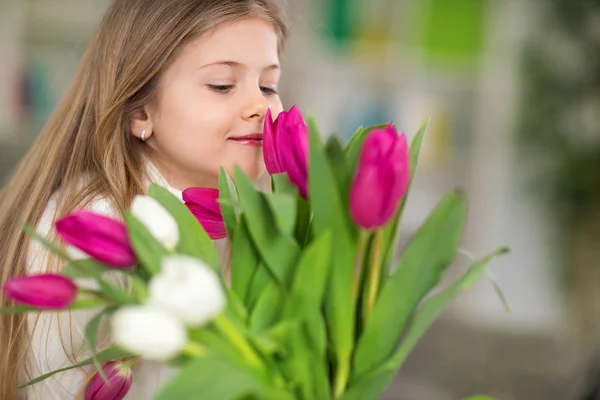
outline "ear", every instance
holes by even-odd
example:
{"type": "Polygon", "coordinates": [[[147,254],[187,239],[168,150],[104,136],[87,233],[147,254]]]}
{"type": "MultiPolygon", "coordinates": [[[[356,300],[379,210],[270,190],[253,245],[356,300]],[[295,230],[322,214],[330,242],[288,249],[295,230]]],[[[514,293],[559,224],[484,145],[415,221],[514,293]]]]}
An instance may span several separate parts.
{"type": "Polygon", "coordinates": [[[132,135],[141,140],[141,134],[145,129],[145,140],[149,139],[153,133],[153,126],[151,117],[148,109],[145,105],[144,108],[138,110],[133,113],[129,122],[130,132],[132,135]]]}

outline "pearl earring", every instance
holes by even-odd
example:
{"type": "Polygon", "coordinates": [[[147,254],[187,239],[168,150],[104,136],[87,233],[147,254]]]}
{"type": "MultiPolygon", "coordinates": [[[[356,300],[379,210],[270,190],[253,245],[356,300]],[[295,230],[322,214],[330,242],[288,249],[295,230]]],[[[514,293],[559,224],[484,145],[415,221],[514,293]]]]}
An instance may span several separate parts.
{"type": "Polygon", "coordinates": [[[145,136],[146,134],[146,130],[144,129],[142,129],[141,133],[140,137],[141,135],[141,140],[144,141],[146,140],[145,136]]]}

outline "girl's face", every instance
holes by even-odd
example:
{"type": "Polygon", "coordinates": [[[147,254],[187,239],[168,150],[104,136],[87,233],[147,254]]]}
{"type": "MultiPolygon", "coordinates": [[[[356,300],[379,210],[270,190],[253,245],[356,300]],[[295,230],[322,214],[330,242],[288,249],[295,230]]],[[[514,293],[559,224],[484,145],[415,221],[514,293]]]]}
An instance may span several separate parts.
{"type": "Polygon", "coordinates": [[[278,38],[271,24],[261,18],[247,18],[223,26],[190,42],[163,74],[156,104],[148,106],[132,120],[132,133],[140,138],[141,130],[145,129],[150,158],[171,184],[180,190],[194,186],[217,187],[219,167],[223,166],[228,173],[232,175],[234,165],[238,165],[251,179],[258,179],[265,171],[262,155],[262,136],[264,117],[270,106],[274,117],[283,109],[277,90],[280,73],[278,53],[278,38]]]}

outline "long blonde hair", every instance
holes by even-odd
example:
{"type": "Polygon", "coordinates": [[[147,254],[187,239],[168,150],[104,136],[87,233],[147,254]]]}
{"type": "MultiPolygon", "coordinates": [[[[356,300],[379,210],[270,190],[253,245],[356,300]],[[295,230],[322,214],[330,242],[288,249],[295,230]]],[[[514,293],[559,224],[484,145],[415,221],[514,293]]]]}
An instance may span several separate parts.
{"type": "MultiPolygon", "coordinates": [[[[155,100],[162,73],[184,45],[192,39],[226,23],[246,17],[259,16],[271,21],[279,37],[281,50],[288,31],[283,11],[274,0],[114,0],[89,45],[71,87],[34,144],[0,194],[0,260],[1,282],[26,273],[26,258],[29,241],[18,224],[22,220],[34,226],[38,223],[52,195],[60,189],[56,216],[64,215],[100,196],[104,197],[118,210],[125,209],[136,195],[144,192],[146,178],[143,163],[144,145],[129,133],[129,121],[133,113],[155,100]],[[91,184],[83,189],[76,184],[83,174],[89,176],[91,184]]],[[[21,315],[5,315],[0,317],[0,400],[16,400],[19,373],[25,366],[29,335],[25,317],[21,315]]],[[[0,308],[8,305],[6,300],[0,295],[0,308]]]]}

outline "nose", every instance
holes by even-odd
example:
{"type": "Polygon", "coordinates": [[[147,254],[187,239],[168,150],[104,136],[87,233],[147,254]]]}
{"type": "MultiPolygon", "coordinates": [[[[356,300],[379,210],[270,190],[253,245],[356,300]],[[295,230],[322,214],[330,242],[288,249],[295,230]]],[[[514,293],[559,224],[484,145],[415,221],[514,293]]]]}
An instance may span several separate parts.
{"type": "Polygon", "coordinates": [[[255,89],[247,98],[246,103],[243,108],[242,115],[243,119],[248,121],[255,120],[261,121],[265,119],[264,118],[269,107],[269,101],[265,97],[259,87],[255,89]]]}

